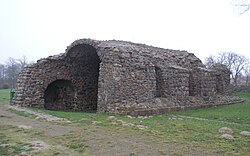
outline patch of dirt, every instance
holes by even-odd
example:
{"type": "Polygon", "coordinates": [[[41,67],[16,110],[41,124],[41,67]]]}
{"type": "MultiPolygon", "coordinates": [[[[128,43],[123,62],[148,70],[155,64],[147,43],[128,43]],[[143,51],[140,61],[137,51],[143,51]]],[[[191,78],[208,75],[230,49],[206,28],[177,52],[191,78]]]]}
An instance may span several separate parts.
{"type": "Polygon", "coordinates": [[[30,154],[25,151],[21,152],[18,156],[32,156],[32,154],[30,154]]]}
{"type": "Polygon", "coordinates": [[[8,118],[3,118],[0,120],[0,124],[5,125],[13,125],[18,127],[23,128],[26,126],[31,127],[35,130],[41,132],[45,132],[45,134],[53,136],[63,135],[73,131],[78,131],[78,129],[77,127],[67,126],[60,125],[60,123],[41,121],[40,121],[36,119],[32,119],[27,117],[21,116],[18,115],[9,111],[7,106],[4,106],[0,104],[0,114],[3,116],[8,116],[8,118]]]}
{"type": "MultiPolygon", "coordinates": [[[[67,136],[71,139],[75,139],[77,141],[73,143],[78,143],[79,140],[83,142],[86,147],[81,146],[76,148],[77,150],[83,148],[89,148],[92,153],[88,155],[100,155],[104,156],[117,155],[115,156],[124,155],[136,155],[140,156],[149,155],[159,156],[164,155],[183,155],[217,155],[216,152],[201,148],[200,147],[190,148],[180,144],[174,143],[170,140],[166,140],[158,139],[155,136],[145,132],[148,128],[143,125],[132,125],[121,120],[116,120],[111,128],[107,126],[98,126],[99,122],[94,122],[86,127],[83,125],[78,124],[76,125],[72,123],[68,122],[60,123],[48,120],[43,121],[22,116],[20,116],[12,112],[8,111],[8,107],[0,104],[0,116],[8,116],[8,118],[2,117],[0,121],[0,124],[5,125],[13,125],[25,129],[39,133],[41,132],[44,134],[36,137],[38,140],[30,142],[27,146],[36,150],[49,149],[53,146],[53,148],[62,153],[58,154],[68,155],[70,151],[74,151],[75,146],[79,146],[78,144],[74,144],[74,146],[69,145],[65,136],[67,136]],[[126,124],[128,125],[120,126],[122,124],[126,124]],[[47,141],[46,143],[42,141],[41,140],[47,141]],[[65,141],[67,143],[65,146],[65,141]]],[[[82,152],[77,151],[72,155],[82,155],[82,152]]],[[[34,135],[33,137],[28,140],[34,140],[34,135]]],[[[23,153],[24,156],[28,155],[27,153],[23,153]]],[[[115,117],[110,117],[110,119],[115,119],[115,117]]]]}
{"type": "Polygon", "coordinates": [[[36,119],[42,119],[48,121],[64,122],[70,122],[69,120],[62,118],[57,117],[47,114],[41,113],[34,111],[21,107],[13,105],[8,105],[8,108],[16,111],[25,112],[23,113],[28,114],[35,115],[36,117],[36,119]]]}
{"type": "Polygon", "coordinates": [[[33,149],[36,150],[42,150],[48,148],[48,146],[45,142],[41,141],[33,141],[29,143],[28,147],[33,149]]]}
{"type": "Polygon", "coordinates": [[[29,129],[33,128],[31,127],[33,126],[23,125],[19,125],[18,128],[29,129]]]}

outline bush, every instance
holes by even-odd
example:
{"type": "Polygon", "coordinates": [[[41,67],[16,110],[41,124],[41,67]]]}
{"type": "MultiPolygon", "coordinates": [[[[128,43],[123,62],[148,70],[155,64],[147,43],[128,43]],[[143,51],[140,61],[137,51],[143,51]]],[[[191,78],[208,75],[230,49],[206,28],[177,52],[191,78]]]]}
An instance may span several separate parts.
{"type": "Polygon", "coordinates": [[[3,84],[1,87],[1,89],[9,89],[11,87],[7,84],[3,84]]]}

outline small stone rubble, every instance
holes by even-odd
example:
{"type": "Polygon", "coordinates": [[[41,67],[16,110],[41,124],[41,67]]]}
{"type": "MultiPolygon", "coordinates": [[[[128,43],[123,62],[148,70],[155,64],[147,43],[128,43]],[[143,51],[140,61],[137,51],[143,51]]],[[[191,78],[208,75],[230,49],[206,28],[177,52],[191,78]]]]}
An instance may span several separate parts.
{"type": "Polygon", "coordinates": [[[42,150],[48,148],[48,146],[45,142],[41,141],[31,141],[28,146],[29,147],[35,150],[42,150]]]}
{"type": "Polygon", "coordinates": [[[233,132],[231,128],[225,127],[223,127],[219,129],[219,133],[224,134],[232,134],[233,132]]]}
{"type": "MultiPolygon", "coordinates": [[[[141,130],[146,129],[149,127],[141,124],[139,125],[128,122],[126,122],[120,119],[118,119],[114,116],[109,116],[108,119],[111,120],[115,120],[116,122],[111,122],[113,123],[111,124],[116,125],[119,123],[116,123],[119,122],[123,125],[122,126],[132,127],[136,127],[141,130]]],[[[146,117],[137,117],[141,119],[143,119],[141,120],[148,118],[146,117]]],[[[126,116],[129,118],[135,118],[131,116],[130,116],[126,116]]]]}
{"type": "Polygon", "coordinates": [[[221,135],[222,133],[221,138],[222,138],[226,140],[232,140],[235,138],[231,135],[233,132],[234,131],[230,128],[226,127],[223,127],[218,130],[221,135]]]}
{"type": "Polygon", "coordinates": [[[18,153],[18,156],[32,156],[35,154],[30,154],[33,152],[30,152],[34,150],[37,151],[44,150],[50,147],[49,146],[49,145],[44,142],[39,140],[35,140],[35,141],[28,142],[27,145],[24,146],[23,149],[24,150],[26,151],[22,151],[19,155],[18,153]]]}
{"type": "Polygon", "coordinates": [[[17,156],[33,156],[33,155],[26,152],[27,151],[23,151],[17,156]]]}
{"type": "Polygon", "coordinates": [[[240,133],[240,134],[246,136],[250,136],[250,132],[248,131],[243,131],[241,132],[240,133]]]}
{"type": "MultiPolygon", "coordinates": [[[[8,105],[8,108],[16,111],[24,112],[24,113],[33,115],[37,116],[36,119],[42,119],[48,121],[63,122],[70,122],[70,121],[64,118],[61,118],[57,117],[47,114],[41,113],[27,109],[23,107],[18,106],[8,105]]],[[[20,125],[17,127],[27,129],[32,128],[32,127],[24,125],[20,125]]]]}
{"type": "MultiPolygon", "coordinates": [[[[223,127],[219,129],[219,133],[222,134],[221,137],[222,138],[226,140],[234,140],[234,138],[231,134],[233,133],[233,130],[230,128],[226,127],[223,127]]],[[[239,133],[241,134],[239,135],[250,136],[250,132],[248,131],[243,131],[239,133]]]]}
{"type": "Polygon", "coordinates": [[[33,126],[23,125],[19,125],[18,128],[27,129],[31,129],[32,127],[33,126]]]}
{"type": "Polygon", "coordinates": [[[234,140],[234,137],[232,135],[228,134],[222,134],[221,137],[222,138],[226,140],[234,140]]]}

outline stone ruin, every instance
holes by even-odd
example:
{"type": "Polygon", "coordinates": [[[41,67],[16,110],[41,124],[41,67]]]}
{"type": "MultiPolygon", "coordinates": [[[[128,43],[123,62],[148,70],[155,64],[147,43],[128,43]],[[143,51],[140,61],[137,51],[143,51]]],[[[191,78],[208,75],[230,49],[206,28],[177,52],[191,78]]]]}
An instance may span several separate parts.
{"type": "Polygon", "coordinates": [[[65,53],[39,60],[34,64],[28,66],[20,73],[15,90],[15,94],[13,100],[13,104],[54,110],[73,111],[86,111],[105,112],[134,115],[146,115],[157,114],[184,109],[204,107],[231,103],[236,101],[224,97],[223,94],[229,84],[230,78],[230,71],[226,68],[222,66],[216,66],[208,70],[194,54],[183,51],[164,49],[145,45],[122,41],[100,41],[88,39],[79,39],[68,46],[65,53]]]}

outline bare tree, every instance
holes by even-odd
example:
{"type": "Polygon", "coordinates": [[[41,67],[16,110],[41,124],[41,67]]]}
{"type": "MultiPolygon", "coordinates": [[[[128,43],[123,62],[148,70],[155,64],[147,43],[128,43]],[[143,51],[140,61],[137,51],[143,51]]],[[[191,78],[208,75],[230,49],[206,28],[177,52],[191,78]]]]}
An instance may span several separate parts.
{"type": "Polygon", "coordinates": [[[244,56],[233,52],[222,52],[224,53],[219,53],[216,55],[211,55],[207,58],[205,60],[205,64],[207,67],[211,67],[213,64],[217,64],[217,63],[226,65],[227,67],[231,72],[231,78],[233,82],[234,85],[237,85],[239,77],[247,63],[248,63],[248,59],[244,56]]]}
{"type": "Polygon", "coordinates": [[[250,65],[248,65],[243,69],[244,73],[244,74],[246,78],[246,86],[249,86],[250,70],[250,65]]]}
{"type": "Polygon", "coordinates": [[[5,64],[0,64],[0,88],[10,88],[8,87],[14,88],[16,83],[17,77],[20,71],[28,64],[28,60],[26,56],[22,56],[22,58],[18,59],[13,58],[9,57],[5,64]]]}
{"type": "Polygon", "coordinates": [[[208,67],[210,67],[215,64],[222,64],[226,65],[229,70],[231,71],[232,69],[233,62],[235,61],[235,57],[236,59],[238,54],[231,52],[221,52],[223,53],[219,53],[216,55],[211,55],[205,59],[205,63],[204,64],[208,67]]]}
{"type": "Polygon", "coordinates": [[[234,58],[232,65],[232,76],[233,82],[236,86],[237,85],[238,79],[241,73],[246,66],[248,62],[248,59],[244,56],[240,55],[236,55],[234,58]]]}
{"type": "Polygon", "coordinates": [[[234,0],[233,3],[234,6],[238,7],[239,11],[240,10],[239,14],[241,15],[250,10],[250,1],[242,0],[234,0]]]}
{"type": "Polygon", "coordinates": [[[18,59],[17,60],[20,65],[21,70],[22,69],[28,64],[28,60],[26,56],[24,55],[23,54],[22,58],[18,59]]]}
{"type": "Polygon", "coordinates": [[[0,64],[0,79],[4,78],[5,73],[4,75],[5,68],[5,65],[4,64],[0,64]]]}
{"type": "Polygon", "coordinates": [[[218,56],[218,62],[219,60],[218,64],[219,63],[226,65],[230,71],[232,71],[233,65],[236,61],[238,57],[239,57],[241,56],[233,52],[221,52],[223,53],[219,53],[218,56]]]}
{"type": "Polygon", "coordinates": [[[9,57],[7,61],[6,62],[6,67],[7,65],[6,72],[6,77],[8,80],[9,85],[10,83],[11,88],[14,88],[16,82],[17,76],[20,70],[20,66],[17,62],[16,59],[9,57]]]}
{"type": "Polygon", "coordinates": [[[209,67],[207,68],[211,67],[213,67],[211,66],[217,63],[216,57],[213,55],[209,55],[206,59],[205,57],[204,65],[205,63],[206,67],[209,67]]]}
{"type": "Polygon", "coordinates": [[[4,64],[0,64],[0,87],[2,88],[4,84],[5,80],[5,65],[4,64]]]}

